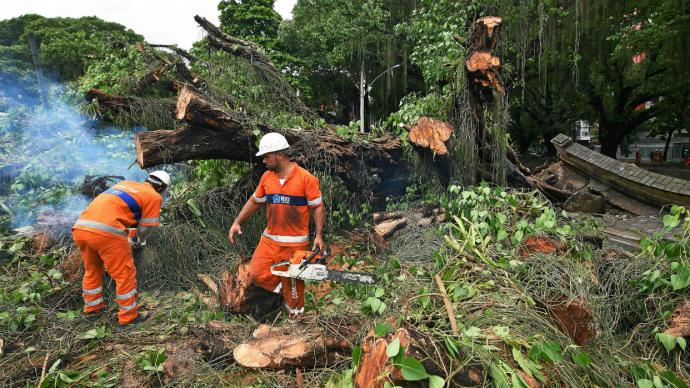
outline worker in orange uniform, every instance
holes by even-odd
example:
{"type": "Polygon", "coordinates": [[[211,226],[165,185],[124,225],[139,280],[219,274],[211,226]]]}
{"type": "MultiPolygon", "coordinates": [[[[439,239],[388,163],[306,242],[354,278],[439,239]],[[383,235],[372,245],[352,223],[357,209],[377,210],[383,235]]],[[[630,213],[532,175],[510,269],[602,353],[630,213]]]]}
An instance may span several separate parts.
{"type": "Polygon", "coordinates": [[[261,138],[257,156],[262,156],[264,164],[268,170],[263,175],[254,193],[246,203],[234,221],[229,231],[229,241],[235,244],[235,234],[242,234],[241,224],[259,209],[262,204],[266,204],[267,226],[253,255],[249,266],[250,276],[254,283],[265,289],[283,296],[290,318],[300,318],[304,310],[304,281],[296,279],[286,278],[273,275],[270,270],[271,265],[279,261],[290,259],[296,250],[306,250],[309,244],[310,209],[314,214],[316,234],[311,250],[324,248],[323,232],[325,216],[318,179],[307,171],[290,160],[288,153],[289,145],[284,136],[278,133],[268,133],[261,138]]]}
{"type": "Polygon", "coordinates": [[[132,251],[146,244],[146,238],[152,227],[160,225],[161,195],[170,184],[170,175],[164,171],[155,171],[150,173],[144,182],[121,181],[96,197],[82,213],[72,229],[73,239],[80,250],[85,270],[83,280],[84,313],[89,321],[98,317],[105,311],[102,289],[104,269],[116,283],[116,301],[119,307],[118,320],[120,327],[144,320],[138,313],[136,281],[136,272],[132,251]],[[128,232],[130,228],[136,228],[136,234],[130,239],[128,232]]]}

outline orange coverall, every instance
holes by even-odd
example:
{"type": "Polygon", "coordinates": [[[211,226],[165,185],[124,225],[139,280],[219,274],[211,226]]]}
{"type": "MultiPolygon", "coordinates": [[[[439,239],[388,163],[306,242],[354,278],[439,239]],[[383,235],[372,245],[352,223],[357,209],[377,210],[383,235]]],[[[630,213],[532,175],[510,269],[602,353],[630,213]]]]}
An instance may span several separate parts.
{"type": "Polygon", "coordinates": [[[73,238],[81,253],[85,271],[82,283],[84,303],[84,313],[95,313],[105,308],[102,290],[102,282],[105,269],[116,283],[116,294],[115,301],[119,305],[118,320],[120,324],[126,324],[138,317],[136,271],[132,254],[128,239],[128,228],[139,226],[156,226],[160,224],[160,209],[162,202],[162,196],[154,190],[151,184],[144,182],[122,181],[96,197],[82,213],[72,229],[73,238]]]}
{"type": "Polygon", "coordinates": [[[282,295],[290,316],[297,316],[302,314],[304,310],[304,281],[276,276],[270,273],[270,266],[279,261],[290,260],[295,252],[299,250],[304,251],[308,249],[309,235],[310,209],[322,206],[322,202],[318,178],[296,164],[282,185],[274,172],[268,171],[264,173],[252,198],[255,203],[266,204],[267,212],[267,226],[253,255],[249,267],[250,275],[254,283],[265,289],[282,295]]]}

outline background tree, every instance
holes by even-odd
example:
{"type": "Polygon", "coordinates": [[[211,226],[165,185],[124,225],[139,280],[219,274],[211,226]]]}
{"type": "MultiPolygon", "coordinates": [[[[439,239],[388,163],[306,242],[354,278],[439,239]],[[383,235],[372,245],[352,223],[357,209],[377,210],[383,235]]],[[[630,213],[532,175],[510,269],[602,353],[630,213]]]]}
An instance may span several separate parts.
{"type": "Polygon", "coordinates": [[[250,40],[260,45],[266,49],[271,49],[275,47],[279,28],[282,18],[274,9],[275,0],[222,0],[218,5],[220,25],[221,29],[228,34],[243,39],[250,40]]]}

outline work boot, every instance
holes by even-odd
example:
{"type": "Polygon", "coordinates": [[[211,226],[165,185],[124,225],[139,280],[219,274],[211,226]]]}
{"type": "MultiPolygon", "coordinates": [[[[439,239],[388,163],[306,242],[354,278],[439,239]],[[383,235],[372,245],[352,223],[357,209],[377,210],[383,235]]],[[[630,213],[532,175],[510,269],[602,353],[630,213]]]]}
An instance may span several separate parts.
{"type": "Polygon", "coordinates": [[[105,308],[102,309],[94,312],[84,313],[84,319],[88,321],[89,322],[95,322],[107,315],[107,312],[105,308]]]}
{"type": "Polygon", "coordinates": [[[133,320],[125,324],[117,324],[114,328],[114,332],[118,333],[129,329],[140,324],[148,319],[150,315],[149,311],[139,311],[137,317],[133,320]]]}

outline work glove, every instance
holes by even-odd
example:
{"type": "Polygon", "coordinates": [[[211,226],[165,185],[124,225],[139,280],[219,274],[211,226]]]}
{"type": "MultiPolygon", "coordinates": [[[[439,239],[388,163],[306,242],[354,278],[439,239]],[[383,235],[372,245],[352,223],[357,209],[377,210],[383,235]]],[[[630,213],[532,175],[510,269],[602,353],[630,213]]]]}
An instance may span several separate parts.
{"type": "Polygon", "coordinates": [[[128,238],[128,239],[131,249],[136,250],[142,249],[146,244],[146,240],[141,241],[136,235],[133,237],[128,238]]]}

